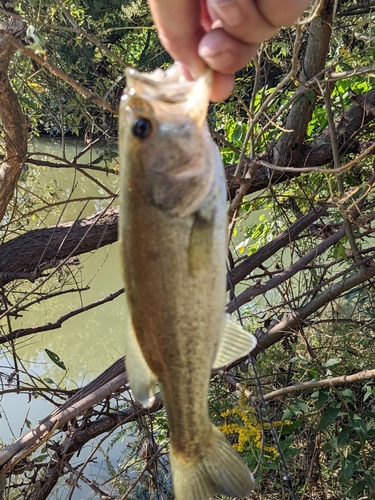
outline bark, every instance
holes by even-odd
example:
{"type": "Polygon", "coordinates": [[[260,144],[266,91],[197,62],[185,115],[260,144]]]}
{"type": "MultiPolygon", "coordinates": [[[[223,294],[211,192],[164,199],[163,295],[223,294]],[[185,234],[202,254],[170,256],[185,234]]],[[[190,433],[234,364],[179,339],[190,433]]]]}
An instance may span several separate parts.
{"type": "Polygon", "coordinates": [[[227,290],[229,290],[241,281],[245,279],[247,275],[276,253],[279,250],[290,243],[296,240],[299,235],[310,226],[327,211],[327,206],[322,205],[315,208],[307,214],[298,220],[287,229],[281,233],[269,243],[265,245],[252,255],[243,260],[229,272],[227,287],[227,290]]]}
{"type": "MultiPolygon", "coordinates": [[[[306,135],[307,127],[312,115],[315,106],[316,96],[316,91],[311,92],[311,89],[300,98],[295,101],[289,113],[285,124],[285,128],[293,132],[283,132],[273,152],[272,163],[282,166],[286,166],[295,165],[300,154],[300,150],[306,135]]],[[[307,45],[299,78],[302,86],[317,75],[324,69],[330,41],[332,29],[332,19],[335,0],[326,0],[320,15],[310,25],[307,45]]]]}
{"type": "Polygon", "coordinates": [[[0,221],[4,216],[8,205],[11,200],[24,164],[26,158],[29,121],[23,114],[16,95],[11,87],[8,76],[8,70],[9,64],[16,50],[11,44],[9,40],[9,34],[16,38],[21,38],[24,36],[26,27],[24,22],[10,18],[7,23],[0,22],[0,120],[4,137],[4,148],[5,154],[4,159],[0,168],[0,221]]]}
{"type": "Polygon", "coordinates": [[[314,388],[323,387],[330,387],[344,385],[372,378],[375,378],[375,370],[366,370],[349,375],[346,375],[324,379],[318,380],[314,380],[305,382],[292,386],[288,386],[268,393],[264,395],[264,400],[269,401],[295,392],[302,391],[310,390],[314,388]]]}
{"type": "Polygon", "coordinates": [[[77,221],[46,228],[33,230],[9,241],[0,246],[0,284],[4,285],[15,279],[28,279],[32,281],[39,277],[42,270],[57,266],[64,259],[94,250],[117,241],[118,233],[117,229],[118,221],[118,207],[113,207],[93,214],[77,221]]]}

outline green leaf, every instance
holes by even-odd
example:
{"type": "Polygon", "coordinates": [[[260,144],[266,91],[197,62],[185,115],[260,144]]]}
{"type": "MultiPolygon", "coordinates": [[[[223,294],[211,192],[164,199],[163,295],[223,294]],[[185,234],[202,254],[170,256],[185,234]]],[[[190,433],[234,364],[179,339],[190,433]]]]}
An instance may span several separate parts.
{"type": "Polygon", "coordinates": [[[306,96],[310,102],[310,103],[314,104],[315,102],[316,96],[314,90],[311,88],[309,88],[306,93],[306,96]]]}
{"type": "Polygon", "coordinates": [[[327,361],[327,362],[322,365],[325,367],[335,366],[341,362],[341,358],[332,358],[327,361]]]}
{"type": "Polygon", "coordinates": [[[366,481],[365,479],[361,479],[361,480],[357,482],[350,488],[349,492],[352,498],[358,498],[363,495],[361,495],[363,491],[366,486],[366,481]]]}
{"type": "Polygon", "coordinates": [[[354,400],[354,394],[352,390],[348,388],[344,388],[344,389],[339,390],[340,394],[346,399],[352,401],[354,400]]]}
{"type": "Polygon", "coordinates": [[[324,389],[319,390],[319,392],[317,404],[318,408],[320,408],[326,404],[330,397],[330,396],[326,388],[322,388],[324,389]]]}
{"type": "Polygon", "coordinates": [[[47,454],[41,454],[41,455],[37,457],[34,459],[32,460],[36,463],[39,463],[44,461],[45,460],[49,458],[49,455],[47,454]]]}
{"type": "Polygon", "coordinates": [[[289,360],[289,363],[295,363],[299,361],[300,361],[300,357],[298,356],[296,356],[292,358],[289,360]]]}
{"type": "Polygon", "coordinates": [[[366,473],[365,476],[367,484],[371,493],[374,493],[375,491],[375,480],[373,474],[374,473],[366,473]]]}
{"type": "Polygon", "coordinates": [[[337,450],[337,438],[333,438],[322,445],[321,449],[323,452],[327,452],[335,450],[337,450]]]}
{"type": "Polygon", "coordinates": [[[103,155],[102,155],[100,156],[99,156],[90,163],[93,165],[97,165],[103,162],[103,155]]]}
{"type": "Polygon", "coordinates": [[[232,137],[232,141],[234,142],[239,141],[242,137],[243,133],[242,126],[239,124],[237,124],[235,129],[233,132],[232,137]]]}
{"type": "Polygon", "coordinates": [[[294,439],[294,435],[292,434],[291,434],[281,442],[280,441],[280,445],[283,451],[286,450],[288,450],[292,444],[294,439]]]}
{"type": "Polygon", "coordinates": [[[265,469],[277,470],[278,472],[279,468],[279,465],[268,461],[265,459],[264,458],[262,465],[265,469]]]}
{"type": "Polygon", "coordinates": [[[287,420],[291,420],[291,418],[294,414],[289,407],[287,408],[286,408],[283,414],[281,419],[282,421],[287,420]]]}
{"type": "Polygon", "coordinates": [[[316,429],[318,431],[322,431],[324,430],[335,421],[340,411],[340,409],[332,406],[329,406],[323,414],[320,421],[317,426],[316,429]]]}
{"type": "Polygon", "coordinates": [[[337,438],[337,446],[340,448],[344,446],[344,445],[348,445],[350,444],[350,440],[349,438],[350,436],[351,430],[350,426],[346,426],[345,428],[341,430],[337,438]]]}
{"type": "Polygon", "coordinates": [[[54,381],[50,378],[45,378],[44,381],[48,384],[54,384],[54,381]]]}
{"type": "Polygon", "coordinates": [[[309,407],[303,401],[299,400],[297,400],[296,403],[297,408],[301,410],[302,413],[308,413],[309,409],[309,407]]]}
{"type": "Polygon", "coordinates": [[[284,458],[288,461],[295,456],[299,455],[301,453],[301,449],[297,448],[289,448],[289,449],[284,451],[283,454],[284,454],[284,458]]]}
{"type": "Polygon", "coordinates": [[[344,460],[342,468],[339,472],[338,476],[339,480],[343,481],[344,482],[348,482],[352,477],[357,467],[357,464],[358,458],[352,455],[349,455],[347,459],[344,460]]]}
{"type": "Polygon", "coordinates": [[[368,439],[367,438],[367,429],[365,421],[358,415],[354,414],[351,419],[353,427],[364,440],[368,439]]]}
{"type": "Polygon", "coordinates": [[[373,387],[367,384],[363,387],[364,392],[365,390],[365,395],[364,395],[363,399],[364,403],[371,395],[372,397],[373,391],[373,387]]]}
{"type": "Polygon", "coordinates": [[[50,350],[46,348],[45,351],[46,353],[53,362],[58,366],[64,370],[68,370],[67,369],[64,363],[57,354],[50,350]]]}
{"type": "Polygon", "coordinates": [[[343,242],[340,241],[335,245],[333,253],[334,258],[338,261],[341,258],[345,259],[343,260],[348,260],[348,256],[346,254],[343,242]]]}

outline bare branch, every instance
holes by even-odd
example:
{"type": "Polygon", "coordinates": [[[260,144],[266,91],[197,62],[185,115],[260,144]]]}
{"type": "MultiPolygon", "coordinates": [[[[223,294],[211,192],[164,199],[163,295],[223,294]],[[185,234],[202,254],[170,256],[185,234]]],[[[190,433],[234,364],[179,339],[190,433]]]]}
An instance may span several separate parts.
{"type": "Polygon", "coordinates": [[[100,306],[115,299],[124,293],[124,289],[121,289],[116,292],[110,295],[92,303],[72,311],[64,315],[59,318],[53,323],[49,323],[45,325],[40,326],[36,326],[17,330],[13,330],[9,335],[0,336],[0,344],[12,341],[27,336],[42,332],[54,330],[60,328],[64,322],[80,314],[100,306]]]}
{"type": "Polygon", "coordinates": [[[365,370],[354,374],[335,377],[320,380],[316,380],[304,382],[300,384],[295,385],[286,387],[276,390],[264,395],[265,401],[269,401],[295,392],[312,389],[319,387],[343,385],[349,384],[355,382],[360,381],[371,378],[375,378],[375,370],[365,370]]]}

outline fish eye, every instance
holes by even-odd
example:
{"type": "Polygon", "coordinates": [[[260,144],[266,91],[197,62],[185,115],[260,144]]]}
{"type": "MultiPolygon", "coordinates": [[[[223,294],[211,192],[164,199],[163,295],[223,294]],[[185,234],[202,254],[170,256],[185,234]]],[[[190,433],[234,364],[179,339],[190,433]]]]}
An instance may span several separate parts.
{"type": "Polygon", "coordinates": [[[134,136],[140,139],[146,139],[151,135],[152,129],[152,125],[150,120],[146,118],[142,117],[137,117],[133,123],[132,128],[132,132],[134,136]]]}

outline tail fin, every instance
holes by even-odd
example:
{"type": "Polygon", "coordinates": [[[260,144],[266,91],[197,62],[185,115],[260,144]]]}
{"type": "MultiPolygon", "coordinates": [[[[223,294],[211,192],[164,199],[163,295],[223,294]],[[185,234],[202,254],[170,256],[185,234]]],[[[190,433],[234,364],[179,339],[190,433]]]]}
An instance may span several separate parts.
{"type": "Polygon", "coordinates": [[[203,456],[188,460],[184,457],[179,457],[173,451],[173,447],[171,444],[170,456],[174,491],[177,500],[205,500],[217,494],[241,498],[249,495],[256,485],[252,474],[240,457],[221,432],[212,425],[212,433],[208,443],[202,443],[203,451],[203,456]]]}

